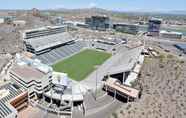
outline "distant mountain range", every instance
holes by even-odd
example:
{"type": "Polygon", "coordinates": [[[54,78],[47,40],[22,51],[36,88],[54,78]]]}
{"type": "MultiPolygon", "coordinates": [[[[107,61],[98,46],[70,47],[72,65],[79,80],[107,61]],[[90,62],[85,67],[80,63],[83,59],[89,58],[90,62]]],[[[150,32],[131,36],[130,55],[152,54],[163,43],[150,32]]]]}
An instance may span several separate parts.
{"type": "MultiPolygon", "coordinates": [[[[91,13],[89,12],[100,13],[104,14],[119,13],[127,13],[138,14],[142,15],[149,14],[163,14],[178,15],[186,15],[186,10],[180,10],[164,11],[119,11],[109,10],[101,8],[93,7],[95,8],[88,8],[72,9],[60,8],[54,9],[50,9],[40,10],[43,11],[54,11],[69,12],[76,12],[74,13],[79,12],[79,13],[83,12],[86,12],[91,13]]],[[[9,10],[11,9],[3,10],[5,9],[0,9],[0,11],[14,11],[16,10],[9,10]]],[[[21,10],[25,11],[24,9],[20,10],[22,9],[19,9],[17,10],[16,11],[23,11],[21,10]]]]}
{"type": "Polygon", "coordinates": [[[176,11],[172,11],[169,13],[175,14],[186,15],[186,10],[174,10],[176,11]]]}
{"type": "Polygon", "coordinates": [[[66,12],[64,11],[68,12],[66,11],[70,12],[68,11],[74,12],[78,12],[76,11],[80,12],[83,12],[88,11],[102,13],[108,14],[109,13],[128,13],[143,14],[168,14],[172,15],[170,14],[175,15],[186,15],[186,10],[180,10],[164,11],[118,11],[108,10],[100,8],[94,7],[95,8],[90,8],[74,9],[67,9],[63,8],[55,9],[47,9],[49,10],[62,11],[66,12]]]}

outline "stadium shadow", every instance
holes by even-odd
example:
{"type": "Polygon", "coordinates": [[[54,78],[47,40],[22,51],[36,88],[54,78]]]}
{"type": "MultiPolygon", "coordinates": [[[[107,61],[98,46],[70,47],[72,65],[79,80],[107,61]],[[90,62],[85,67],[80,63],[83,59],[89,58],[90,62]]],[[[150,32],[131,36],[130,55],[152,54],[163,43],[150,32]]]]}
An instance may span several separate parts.
{"type": "MultiPolygon", "coordinates": [[[[116,95],[115,99],[121,102],[126,103],[127,103],[127,98],[124,97],[120,95],[116,94],[116,95]]],[[[114,93],[110,92],[108,92],[108,95],[112,97],[113,97],[114,100],[114,93]]],[[[129,101],[128,100],[128,102],[129,102],[129,101]]]]}

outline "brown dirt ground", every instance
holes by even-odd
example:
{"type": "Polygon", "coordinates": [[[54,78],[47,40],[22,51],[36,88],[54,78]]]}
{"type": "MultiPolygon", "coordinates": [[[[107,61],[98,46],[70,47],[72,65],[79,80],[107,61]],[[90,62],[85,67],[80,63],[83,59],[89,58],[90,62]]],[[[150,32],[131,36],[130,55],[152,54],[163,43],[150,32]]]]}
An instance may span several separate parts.
{"type": "Polygon", "coordinates": [[[132,102],[124,105],[114,113],[113,113],[111,117],[116,118],[185,118],[186,116],[186,86],[185,88],[186,82],[186,72],[185,74],[186,68],[186,62],[181,61],[171,57],[167,57],[169,58],[162,58],[164,59],[156,58],[147,58],[142,69],[141,76],[138,81],[138,83],[142,85],[142,90],[143,88],[141,99],[137,100],[137,101],[132,103],[132,102]]]}

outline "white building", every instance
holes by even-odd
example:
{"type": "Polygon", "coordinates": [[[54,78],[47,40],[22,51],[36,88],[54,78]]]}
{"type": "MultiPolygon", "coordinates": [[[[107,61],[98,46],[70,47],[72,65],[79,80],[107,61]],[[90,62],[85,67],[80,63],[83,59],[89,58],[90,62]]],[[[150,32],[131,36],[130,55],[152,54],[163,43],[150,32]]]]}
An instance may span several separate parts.
{"type": "Polygon", "coordinates": [[[13,21],[14,26],[18,27],[22,27],[26,25],[26,21],[22,20],[17,20],[13,21]]]}
{"type": "Polygon", "coordinates": [[[0,18],[0,24],[4,23],[4,18],[0,18]]]}
{"type": "Polygon", "coordinates": [[[51,81],[52,72],[52,68],[39,62],[40,61],[29,59],[30,58],[21,57],[17,56],[17,58],[16,62],[12,67],[9,72],[9,76],[11,80],[20,86],[28,90],[29,90],[30,93],[37,92],[35,93],[41,94],[50,84],[52,80],[51,81]]]}
{"type": "Polygon", "coordinates": [[[178,39],[181,39],[183,34],[179,32],[168,31],[162,30],[161,32],[160,30],[160,36],[163,38],[178,39]]]}

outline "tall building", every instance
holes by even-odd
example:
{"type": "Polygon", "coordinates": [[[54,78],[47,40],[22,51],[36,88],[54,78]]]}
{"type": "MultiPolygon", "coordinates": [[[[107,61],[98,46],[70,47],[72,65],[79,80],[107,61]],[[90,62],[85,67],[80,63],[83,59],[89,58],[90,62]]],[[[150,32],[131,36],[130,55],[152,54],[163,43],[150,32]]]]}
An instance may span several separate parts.
{"type": "Polygon", "coordinates": [[[40,15],[40,11],[36,8],[33,8],[32,11],[32,15],[35,16],[39,16],[40,15]]]}
{"type": "Polygon", "coordinates": [[[159,36],[161,24],[162,23],[162,19],[155,18],[151,18],[149,21],[148,32],[148,36],[159,36]]]}
{"type": "Polygon", "coordinates": [[[93,16],[90,18],[85,18],[85,24],[88,24],[91,29],[96,30],[100,30],[104,31],[108,29],[110,26],[110,18],[104,15],[102,16],[93,16]]]}

